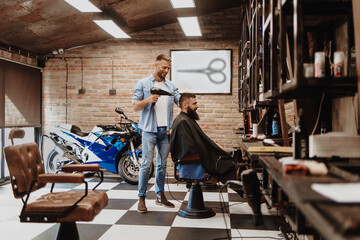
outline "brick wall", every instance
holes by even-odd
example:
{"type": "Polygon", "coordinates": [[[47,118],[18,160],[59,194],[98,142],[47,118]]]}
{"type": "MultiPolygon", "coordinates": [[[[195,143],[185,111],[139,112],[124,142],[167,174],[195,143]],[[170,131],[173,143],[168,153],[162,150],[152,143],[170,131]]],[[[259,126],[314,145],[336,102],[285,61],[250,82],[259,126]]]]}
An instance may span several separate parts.
{"type": "MultiPolygon", "coordinates": [[[[139,112],[133,112],[131,100],[135,84],[139,79],[154,73],[154,59],[158,54],[163,53],[170,55],[170,50],[179,49],[232,49],[232,95],[198,95],[200,124],[207,134],[230,150],[237,145],[236,139],[231,130],[242,125],[242,116],[238,111],[238,69],[237,65],[238,59],[238,42],[240,38],[240,9],[236,8],[201,17],[200,20],[203,36],[192,38],[185,37],[178,23],[152,29],[135,34],[131,34],[132,38],[128,40],[110,40],[65,51],[64,55],[65,59],[59,58],[52,58],[47,61],[43,76],[43,125],[47,126],[62,122],[79,125],[84,131],[90,131],[95,124],[111,124],[118,120],[118,116],[114,111],[115,107],[121,107],[130,118],[139,120],[139,112]],[[77,94],[82,85],[86,91],[84,95],[77,94]],[[109,95],[109,89],[116,89],[117,95],[109,95]],[[68,78],[66,78],[66,61],[68,65],[68,78]],[[114,66],[114,70],[112,73],[112,61],[114,66]],[[80,71],[83,64],[83,73],[80,71]]],[[[176,106],[175,117],[179,111],[176,106]]],[[[170,78],[170,72],[167,77],[170,78]]]]}

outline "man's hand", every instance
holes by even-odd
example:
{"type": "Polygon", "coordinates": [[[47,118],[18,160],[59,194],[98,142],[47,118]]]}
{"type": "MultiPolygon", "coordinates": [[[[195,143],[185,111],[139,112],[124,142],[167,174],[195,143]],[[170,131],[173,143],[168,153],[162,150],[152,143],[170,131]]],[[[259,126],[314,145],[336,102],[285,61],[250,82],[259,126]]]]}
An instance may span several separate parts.
{"type": "Polygon", "coordinates": [[[148,101],[150,102],[148,103],[156,103],[158,100],[160,96],[161,95],[152,94],[154,95],[152,95],[146,99],[149,99],[148,101]]]}
{"type": "Polygon", "coordinates": [[[147,98],[140,101],[137,101],[133,102],[133,108],[135,111],[139,111],[143,109],[149,104],[155,104],[158,100],[160,96],[161,95],[154,95],[156,94],[152,95],[147,98]]]}

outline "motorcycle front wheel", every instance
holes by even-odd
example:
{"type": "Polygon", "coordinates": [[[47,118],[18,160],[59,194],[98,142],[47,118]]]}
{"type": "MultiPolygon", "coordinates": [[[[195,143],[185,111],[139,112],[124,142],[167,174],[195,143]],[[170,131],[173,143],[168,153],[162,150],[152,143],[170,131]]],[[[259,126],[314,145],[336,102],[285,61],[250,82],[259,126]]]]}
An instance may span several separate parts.
{"type": "MultiPolygon", "coordinates": [[[[140,168],[135,166],[131,160],[129,155],[127,153],[126,155],[122,156],[118,163],[118,172],[123,180],[127,183],[133,185],[137,185],[139,180],[139,178],[140,168]]],[[[149,173],[150,178],[153,176],[154,172],[154,165],[155,164],[151,163],[150,168],[150,175],[149,173]]],[[[139,156],[141,163],[141,153],[139,156]]]]}
{"type": "Polygon", "coordinates": [[[48,173],[56,173],[63,165],[63,163],[61,161],[61,156],[57,151],[53,150],[52,150],[48,156],[47,159],[46,169],[48,173]]]}
{"type": "MultiPolygon", "coordinates": [[[[47,160],[46,169],[48,173],[55,173],[63,167],[61,166],[67,165],[65,164],[70,164],[74,163],[70,160],[64,162],[64,159],[58,151],[52,150],[48,156],[47,160]]],[[[84,174],[86,178],[94,176],[96,174],[93,172],[84,172],[84,174]]]]}

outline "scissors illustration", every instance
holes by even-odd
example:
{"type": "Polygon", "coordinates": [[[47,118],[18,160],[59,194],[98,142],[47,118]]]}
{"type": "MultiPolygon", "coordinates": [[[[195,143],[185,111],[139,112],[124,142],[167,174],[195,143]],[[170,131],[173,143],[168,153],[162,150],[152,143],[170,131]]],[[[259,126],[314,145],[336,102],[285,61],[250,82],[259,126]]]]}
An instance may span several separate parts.
{"type": "Polygon", "coordinates": [[[199,69],[190,69],[178,70],[178,72],[197,73],[201,73],[207,75],[210,81],[216,84],[220,84],[226,81],[226,76],[223,71],[224,70],[226,66],[226,62],[223,59],[219,58],[214,58],[209,64],[207,68],[199,69]]]}

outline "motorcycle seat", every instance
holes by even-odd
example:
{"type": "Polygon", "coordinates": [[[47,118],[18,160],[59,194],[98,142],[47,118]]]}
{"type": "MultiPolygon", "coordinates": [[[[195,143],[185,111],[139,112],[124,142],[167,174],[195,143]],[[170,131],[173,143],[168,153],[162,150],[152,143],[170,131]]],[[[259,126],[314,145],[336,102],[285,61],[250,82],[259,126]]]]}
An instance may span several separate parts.
{"type": "Polygon", "coordinates": [[[80,128],[81,127],[75,126],[77,125],[72,125],[70,132],[71,132],[79,136],[84,137],[88,136],[90,134],[88,133],[82,132],[80,128]]]}
{"type": "Polygon", "coordinates": [[[116,126],[112,125],[97,125],[97,127],[99,127],[103,129],[105,131],[119,131],[119,130],[116,126]]]}

